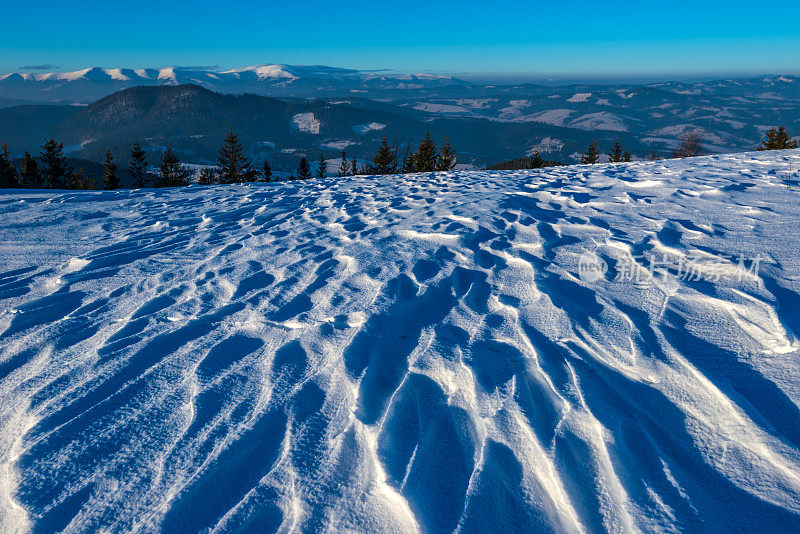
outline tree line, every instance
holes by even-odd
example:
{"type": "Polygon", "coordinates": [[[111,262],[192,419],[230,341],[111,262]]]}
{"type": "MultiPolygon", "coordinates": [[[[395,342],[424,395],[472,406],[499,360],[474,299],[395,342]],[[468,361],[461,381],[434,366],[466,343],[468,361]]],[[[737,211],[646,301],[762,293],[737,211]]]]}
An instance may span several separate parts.
{"type": "MultiPolygon", "coordinates": [[[[0,147],[0,188],[61,189],[96,189],[99,185],[92,175],[85,176],[81,168],[75,169],[69,165],[62,143],[50,138],[42,145],[38,160],[26,151],[18,172],[6,145],[0,147]]],[[[390,174],[455,170],[458,156],[447,138],[439,148],[427,132],[414,150],[410,143],[401,151],[398,144],[390,145],[384,136],[375,156],[361,164],[356,157],[349,159],[344,149],[336,177],[370,174],[390,174]]],[[[230,129],[219,150],[217,166],[202,168],[196,175],[200,185],[254,182],[270,182],[279,180],[266,159],[259,170],[254,167],[237,135],[230,129]]],[[[131,149],[127,171],[132,178],[134,188],[151,187],[176,187],[191,184],[192,173],[168,145],[161,155],[158,167],[153,170],[149,168],[145,151],[138,142],[131,149]]],[[[312,173],[311,165],[305,156],[301,157],[297,170],[290,173],[289,180],[305,180],[315,176],[321,178],[328,176],[328,161],[320,154],[316,174],[312,173]]],[[[106,151],[103,163],[102,189],[118,189],[121,183],[118,174],[119,167],[110,151],[106,151]]]]}
{"type": "MultiPolygon", "coordinates": [[[[755,150],[759,151],[793,149],[798,148],[798,140],[792,139],[784,125],[777,128],[770,128],[755,150]]],[[[703,145],[704,141],[701,134],[696,131],[690,131],[681,135],[676,145],[671,152],[672,158],[683,158],[701,156],[705,151],[703,145]]],[[[631,162],[631,154],[624,150],[618,138],[608,154],[608,161],[612,163],[617,162],[631,162]]],[[[593,141],[580,156],[579,164],[596,164],[600,162],[600,154],[597,143],[593,141]]],[[[661,159],[657,153],[652,152],[649,159],[661,159]]]]}
{"type": "MultiPolygon", "coordinates": [[[[356,157],[348,159],[346,151],[342,150],[340,164],[335,176],[341,177],[369,174],[387,174],[453,171],[459,160],[448,138],[438,148],[428,131],[415,147],[409,142],[402,150],[397,142],[391,146],[384,135],[375,156],[361,164],[356,157]]],[[[70,166],[64,152],[63,144],[51,138],[42,145],[38,160],[26,150],[18,171],[6,145],[0,146],[0,188],[96,189],[99,185],[92,175],[85,176],[81,168],[75,169],[70,166]]],[[[236,134],[230,129],[220,149],[217,166],[204,168],[198,172],[198,184],[226,184],[260,181],[264,182],[279,181],[267,159],[259,170],[254,168],[236,134]]],[[[133,187],[172,187],[189,185],[192,174],[169,146],[163,152],[155,173],[149,168],[145,151],[138,142],[131,148],[128,171],[133,180],[133,187]]],[[[784,125],[767,131],[761,143],[756,149],[760,151],[798,148],[798,140],[792,139],[784,125]]],[[[679,158],[703,155],[703,140],[699,132],[686,132],[672,151],[672,157],[679,158]]],[[[537,151],[530,156],[488,167],[493,170],[538,168],[561,165],[558,161],[545,160],[537,151]]],[[[120,187],[117,164],[110,151],[106,151],[103,163],[102,189],[115,189],[120,187]]],[[[617,138],[608,153],[608,162],[630,162],[633,158],[617,138]]],[[[307,158],[303,155],[295,172],[290,173],[289,180],[306,180],[314,176],[307,158]]],[[[597,143],[593,142],[580,157],[580,164],[595,164],[600,162],[600,151],[597,143]]],[[[316,176],[322,178],[328,176],[328,163],[323,154],[319,155],[316,176]]],[[[658,154],[651,154],[650,159],[659,159],[658,154]]]]}

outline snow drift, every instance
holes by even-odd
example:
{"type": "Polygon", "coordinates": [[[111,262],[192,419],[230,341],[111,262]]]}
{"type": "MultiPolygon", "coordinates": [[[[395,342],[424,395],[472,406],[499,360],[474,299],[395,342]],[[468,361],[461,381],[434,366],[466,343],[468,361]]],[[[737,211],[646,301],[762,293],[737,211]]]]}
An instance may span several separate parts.
{"type": "Polygon", "coordinates": [[[797,150],[648,163],[570,167],[522,172],[465,172],[184,189],[101,192],[4,192],[0,198],[0,300],[0,528],[4,531],[298,531],[343,530],[399,532],[663,531],[797,531],[800,527],[800,265],[799,192],[781,184],[788,162],[800,163],[797,150]]]}

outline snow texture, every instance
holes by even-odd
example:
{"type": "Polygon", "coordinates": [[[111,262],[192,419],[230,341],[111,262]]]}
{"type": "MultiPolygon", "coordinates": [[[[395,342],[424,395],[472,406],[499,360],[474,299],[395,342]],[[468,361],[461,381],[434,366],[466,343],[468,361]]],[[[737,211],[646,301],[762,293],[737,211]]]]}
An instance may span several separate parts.
{"type": "Polygon", "coordinates": [[[218,531],[503,532],[695,531],[796,532],[800,529],[800,284],[799,190],[781,184],[789,162],[800,169],[798,151],[708,157],[677,161],[570,167],[516,172],[464,172],[113,192],[4,191],[0,196],[0,531],[218,531]],[[666,252],[715,260],[725,275],[737,272],[735,256],[762,257],[761,266],[740,279],[686,278],[669,269],[633,282],[619,277],[629,268],[646,275],[641,255],[666,252]],[[606,274],[587,282],[580,268],[587,255],[608,267],[606,274]]]}
{"type": "Polygon", "coordinates": [[[294,115],[292,119],[292,127],[297,131],[312,134],[319,134],[321,123],[312,112],[308,113],[302,113],[294,115]]]}

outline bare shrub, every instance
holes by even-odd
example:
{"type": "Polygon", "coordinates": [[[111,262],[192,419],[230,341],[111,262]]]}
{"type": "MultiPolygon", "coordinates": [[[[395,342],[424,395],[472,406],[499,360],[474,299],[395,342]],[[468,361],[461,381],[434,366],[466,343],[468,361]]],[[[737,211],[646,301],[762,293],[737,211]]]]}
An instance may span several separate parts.
{"type": "Polygon", "coordinates": [[[673,149],[672,156],[675,158],[682,158],[700,156],[703,152],[703,139],[699,132],[695,131],[685,133],[681,136],[678,145],[673,149]]]}

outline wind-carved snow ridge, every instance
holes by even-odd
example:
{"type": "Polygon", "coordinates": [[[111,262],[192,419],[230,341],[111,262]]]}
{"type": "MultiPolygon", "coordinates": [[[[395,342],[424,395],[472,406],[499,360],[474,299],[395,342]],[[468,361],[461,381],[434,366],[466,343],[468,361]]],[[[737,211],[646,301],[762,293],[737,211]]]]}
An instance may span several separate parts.
{"type": "Polygon", "coordinates": [[[102,192],[2,192],[0,279],[0,530],[7,531],[367,531],[400,532],[795,531],[800,529],[800,329],[799,190],[781,185],[787,167],[800,168],[797,150],[660,162],[567,167],[517,172],[462,172],[179,189],[102,192]],[[675,262],[650,272],[647,258],[667,256],[675,262]]]}

